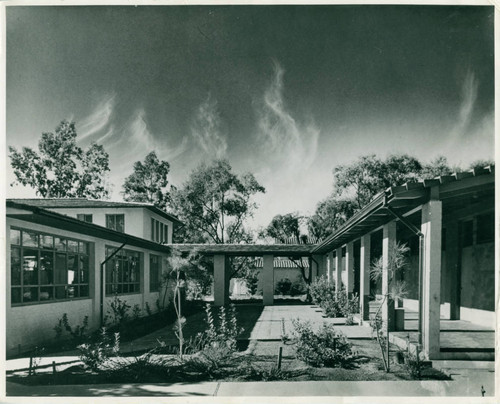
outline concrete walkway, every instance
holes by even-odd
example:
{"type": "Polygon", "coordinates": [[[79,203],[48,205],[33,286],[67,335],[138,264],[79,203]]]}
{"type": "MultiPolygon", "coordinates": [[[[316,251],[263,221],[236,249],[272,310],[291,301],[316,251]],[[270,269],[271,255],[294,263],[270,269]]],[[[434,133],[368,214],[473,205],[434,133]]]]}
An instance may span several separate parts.
{"type": "MultiPolygon", "coordinates": [[[[152,384],[121,384],[46,386],[25,386],[7,382],[7,396],[99,396],[103,397],[118,396],[208,396],[231,397],[277,396],[300,397],[312,396],[347,397],[359,396],[368,397],[422,397],[426,396],[481,397],[481,385],[485,389],[485,397],[494,397],[494,374],[490,372],[477,372],[464,378],[459,377],[455,380],[449,381],[361,381],[351,382],[329,381],[279,382],[203,382],[192,384],[181,383],[171,384],[166,383],[152,384]]],[[[493,403],[494,399],[482,398],[481,403],[493,403]]]]}
{"type": "MultiPolygon", "coordinates": [[[[7,396],[191,396],[222,396],[227,397],[276,396],[351,396],[375,397],[398,396],[459,396],[480,397],[482,385],[488,398],[494,396],[494,362],[476,362],[442,361],[438,367],[444,370],[454,378],[450,381],[362,381],[350,382],[328,381],[288,382],[221,382],[138,384],[61,385],[55,386],[28,386],[7,382],[7,396]]],[[[371,328],[364,326],[346,326],[344,319],[330,319],[324,318],[321,310],[315,306],[305,305],[293,305],[289,306],[268,306],[263,309],[249,334],[249,339],[255,341],[280,340],[284,331],[287,335],[293,331],[292,319],[297,319],[311,322],[314,327],[320,327],[324,322],[333,324],[349,338],[371,338],[371,328]]],[[[127,344],[125,349],[149,349],[155,346],[158,340],[167,341],[171,339],[172,327],[169,326],[127,344]]],[[[58,371],[75,364],[79,357],[70,355],[41,358],[39,365],[47,365],[46,371],[51,371],[52,360],[56,362],[58,371]]],[[[6,361],[6,371],[29,367],[29,357],[6,361]]],[[[202,314],[198,314],[187,323],[194,324],[198,321],[203,321],[202,314]]],[[[494,402],[484,398],[482,402],[494,402]]]]}

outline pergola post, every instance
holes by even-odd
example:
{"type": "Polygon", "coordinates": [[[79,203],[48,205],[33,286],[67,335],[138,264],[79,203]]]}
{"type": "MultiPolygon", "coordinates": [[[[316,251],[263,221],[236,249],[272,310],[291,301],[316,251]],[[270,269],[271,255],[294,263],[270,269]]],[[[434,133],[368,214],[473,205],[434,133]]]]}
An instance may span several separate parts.
{"type": "Polygon", "coordinates": [[[263,257],[263,271],[262,275],[263,287],[263,303],[265,306],[269,305],[273,305],[274,301],[274,255],[270,254],[264,254],[263,257]]]}
{"type": "Polygon", "coordinates": [[[370,258],[371,238],[371,234],[366,234],[361,238],[360,259],[360,313],[361,321],[365,320],[369,320],[369,306],[370,284],[370,258]]]}
{"type": "Polygon", "coordinates": [[[224,254],[215,254],[214,257],[214,306],[221,306],[225,305],[229,303],[229,261],[228,257],[224,254]]]}
{"type": "Polygon", "coordinates": [[[311,258],[312,271],[311,272],[312,277],[311,279],[312,283],[317,277],[321,276],[326,273],[325,264],[325,255],[314,254],[311,258]]]}
{"type": "Polygon", "coordinates": [[[333,251],[332,251],[327,254],[327,278],[329,285],[333,280],[333,270],[334,264],[333,251]]]}
{"type": "Polygon", "coordinates": [[[386,297],[382,309],[382,319],[385,326],[389,331],[393,331],[395,328],[395,306],[394,301],[388,296],[390,289],[390,276],[388,268],[389,264],[389,257],[390,251],[396,243],[396,221],[391,221],[383,226],[382,258],[383,262],[382,283],[382,294],[386,297]]]}
{"type": "Polygon", "coordinates": [[[459,229],[458,222],[455,220],[446,224],[446,271],[449,284],[450,308],[450,320],[456,320],[460,319],[460,304],[461,286],[460,257],[459,234],[458,236],[459,229]]]}
{"type": "Polygon", "coordinates": [[[426,355],[429,359],[438,359],[440,355],[440,308],[441,298],[440,294],[441,280],[441,254],[442,232],[442,202],[438,200],[432,200],[432,189],[431,192],[431,200],[422,207],[422,219],[421,230],[424,235],[423,268],[423,293],[422,334],[423,348],[426,355]]]}
{"type": "Polygon", "coordinates": [[[342,284],[342,275],[341,277],[342,269],[342,248],[340,247],[341,248],[337,248],[336,253],[335,264],[336,262],[335,268],[336,266],[335,273],[335,290],[337,293],[340,292],[342,284]]]}
{"type": "Polygon", "coordinates": [[[349,298],[354,291],[354,242],[350,241],[352,242],[347,243],[346,248],[346,261],[345,265],[346,271],[346,293],[349,298]]]}

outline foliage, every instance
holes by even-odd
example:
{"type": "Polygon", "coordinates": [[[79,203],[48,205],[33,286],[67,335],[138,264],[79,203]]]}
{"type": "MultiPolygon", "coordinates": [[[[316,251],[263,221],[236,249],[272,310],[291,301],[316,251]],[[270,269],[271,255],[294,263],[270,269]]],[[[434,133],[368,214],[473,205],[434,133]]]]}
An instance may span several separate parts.
{"type": "Polygon", "coordinates": [[[112,325],[117,325],[121,326],[129,320],[128,312],[131,307],[126,301],[121,299],[119,296],[115,295],[113,299],[110,304],[111,313],[109,310],[105,320],[110,320],[112,325]]]}
{"type": "Polygon", "coordinates": [[[135,304],[132,309],[132,317],[135,321],[136,320],[141,316],[141,311],[142,311],[139,304],[135,304]]]}
{"type": "Polygon", "coordinates": [[[315,212],[307,221],[309,234],[318,239],[323,239],[330,235],[334,230],[338,228],[348,220],[355,212],[355,205],[351,199],[341,198],[333,194],[317,204],[315,212]]]}
{"type": "Polygon", "coordinates": [[[172,200],[175,212],[184,223],[182,238],[182,242],[193,242],[232,243],[239,242],[244,235],[242,231],[245,220],[253,215],[256,205],[251,199],[255,194],[265,192],[264,188],[257,181],[253,175],[249,173],[239,176],[233,173],[230,164],[225,160],[215,160],[210,165],[202,164],[193,171],[181,189],[172,191],[172,200]]]}
{"type": "Polygon", "coordinates": [[[99,337],[96,342],[88,344],[83,344],[78,346],[80,360],[88,367],[94,371],[98,370],[100,365],[102,365],[109,356],[118,354],[120,345],[120,333],[114,333],[113,338],[109,335],[104,327],[100,331],[99,337]]]}
{"type": "Polygon", "coordinates": [[[300,223],[301,217],[295,212],[283,215],[277,214],[279,215],[274,216],[268,226],[262,231],[261,235],[265,237],[267,236],[280,241],[280,242],[285,243],[289,239],[295,239],[296,244],[300,243],[300,223]]]}
{"type": "Polygon", "coordinates": [[[303,278],[299,276],[292,284],[290,290],[290,295],[293,296],[302,295],[306,293],[307,291],[302,279],[303,278]]]}
{"type": "Polygon", "coordinates": [[[336,166],[333,171],[334,179],[334,186],[332,194],[317,205],[315,213],[308,220],[308,227],[309,233],[319,239],[326,237],[341,226],[351,217],[371,201],[374,196],[392,186],[402,185],[404,183],[450,174],[453,170],[458,171],[459,169],[450,167],[445,157],[439,156],[427,164],[423,164],[414,157],[404,154],[390,155],[384,161],[373,154],[359,157],[356,161],[349,164],[336,166]]]}
{"type": "Polygon", "coordinates": [[[319,276],[309,287],[309,293],[314,304],[320,306],[328,317],[337,317],[341,316],[346,318],[346,324],[349,325],[353,323],[353,314],[357,312],[359,305],[359,297],[355,292],[349,299],[346,292],[343,288],[338,292],[336,292],[334,284],[329,282],[324,276],[319,276]]]}
{"type": "Polygon", "coordinates": [[[64,120],[56,128],[55,133],[43,133],[38,144],[38,152],[28,147],[23,147],[21,153],[15,147],[9,147],[9,155],[16,180],[12,185],[20,183],[25,186],[29,186],[35,189],[37,194],[43,197],[82,197],[98,199],[108,197],[109,191],[105,183],[106,179],[106,174],[109,170],[109,156],[102,146],[92,143],[87,150],[83,150],[77,146],[75,123],[64,120]]]}
{"type": "Polygon", "coordinates": [[[381,257],[373,262],[370,271],[370,276],[372,280],[377,281],[382,278],[384,270],[387,270],[388,288],[388,292],[384,296],[380,306],[376,314],[371,319],[370,324],[379,344],[385,369],[389,372],[389,345],[387,342],[389,339],[389,328],[384,329],[381,314],[381,309],[385,303],[389,305],[393,302],[406,296],[406,290],[405,283],[401,281],[396,281],[396,277],[402,273],[408,266],[408,255],[410,248],[405,244],[398,242],[392,242],[389,247],[386,267],[384,269],[384,259],[381,257]]]}
{"type": "Polygon", "coordinates": [[[258,278],[259,271],[254,268],[248,268],[245,274],[244,275],[246,286],[251,296],[257,294],[258,288],[258,284],[259,276],[258,278]]]}
{"type": "Polygon", "coordinates": [[[351,345],[343,334],[335,330],[332,324],[323,324],[317,332],[314,331],[310,322],[302,322],[298,320],[292,320],[295,330],[296,354],[297,358],[315,367],[338,367],[336,366],[345,367],[354,359],[354,354],[351,345]]]}
{"type": "Polygon", "coordinates": [[[138,161],[133,164],[133,173],[126,178],[123,184],[123,189],[122,193],[125,201],[147,202],[152,203],[159,208],[165,210],[170,198],[169,194],[166,190],[168,183],[167,177],[169,173],[170,167],[168,162],[163,160],[159,160],[155,151],[152,151],[145,157],[144,162],[138,161]]]}
{"type": "Polygon", "coordinates": [[[68,318],[67,313],[64,313],[62,317],[58,321],[55,327],[53,328],[56,333],[56,337],[57,339],[61,338],[64,331],[71,335],[75,342],[81,342],[86,336],[88,329],[88,316],[85,316],[83,320],[81,325],[78,325],[73,329],[70,324],[68,318]]]}
{"type": "Polygon", "coordinates": [[[275,289],[275,293],[281,295],[290,295],[290,292],[292,284],[291,280],[287,278],[283,278],[285,279],[280,279],[277,283],[275,289]]]}
{"type": "Polygon", "coordinates": [[[250,363],[246,363],[244,366],[240,366],[239,369],[240,377],[245,380],[258,381],[276,381],[285,380],[289,379],[289,374],[283,371],[276,366],[269,368],[258,367],[250,363]]]}

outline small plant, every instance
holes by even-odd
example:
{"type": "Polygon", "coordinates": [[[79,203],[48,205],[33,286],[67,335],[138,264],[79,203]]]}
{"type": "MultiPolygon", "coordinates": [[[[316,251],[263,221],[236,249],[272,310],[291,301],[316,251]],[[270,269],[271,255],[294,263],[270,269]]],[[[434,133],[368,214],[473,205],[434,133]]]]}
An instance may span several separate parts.
{"type": "Polygon", "coordinates": [[[128,312],[131,307],[126,301],[121,299],[117,295],[116,294],[110,304],[111,312],[107,318],[110,318],[112,323],[111,325],[123,325],[128,319],[128,312]]]}
{"type": "Polygon", "coordinates": [[[132,313],[132,318],[135,320],[139,319],[140,316],[142,311],[138,303],[133,306],[132,313]]]}
{"type": "Polygon", "coordinates": [[[88,329],[88,316],[85,316],[83,320],[81,325],[77,325],[74,329],[70,324],[68,318],[67,313],[64,313],[62,317],[58,321],[55,327],[53,328],[56,333],[56,338],[59,339],[62,337],[64,331],[71,335],[73,339],[76,343],[80,343],[86,336],[88,329]]]}
{"type": "Polygon", "coordinates": [[[246,286],[250,295],[256,295],[258,290],[258,271],[254,269],[251,269],[246,272],[245,276],[245,280],[246,286]]]}
{"type": "Polygon", "coordinates": [[[290,290],[290,295],[292,296],[296,296],[305,294],[307,291],[305,287],[303,282],[302,277],[299,276],[297,280],[292,283],[290,290]]]}
{"type": "Polygon", "coordinates": [[[147,315],[147,316],[151,316],[153,314],[152,311],[152,310],[148,302],[145,303],[145,307],[147,315]]]}
{"type": "Polygon", "coordinates": [[[110,355],[118,355],[120,344],[120,333],[114,333],[113,338],[109,335],[104,327],[100,331],[97,342],[89,344],[82,344],[77,347],[79,351],[80,360],[89,368],[94,371],[98,371],[100,364],[101,366],[110,355]]]}
{"type": "Polygon", "coordinates": [[[254,365],[248,363],[239,368],[240,377],[246,380],[257,381],[273,381],[286,380],[289,378],[288,374],[275,366],[272,366],[270,369],[257,367],[254,365]]]}
{"type": "Polygon", "coordinates": [[[41,360],[43,354],[45,350],[45,348],[36,346],[34,349],[30,359],[30,364],[29,375],[34,375],[36,374],[36,370],[41,360]]]}
{"type": "Polygon", "coordinates": [[[352,350],[352,346],[343,334],[335,330],[332,324],[323,324],[321,328],[316,332],[313,331],[311,323],[307,321],[303,322],[294,319],[292,322],[295,328],[296,338],[295,337],[296,347],[296,354],[297,358],[315,367],[321,367],[325,366],[329,367],[346,366],[354,359],[354,354],[352,350]]]}

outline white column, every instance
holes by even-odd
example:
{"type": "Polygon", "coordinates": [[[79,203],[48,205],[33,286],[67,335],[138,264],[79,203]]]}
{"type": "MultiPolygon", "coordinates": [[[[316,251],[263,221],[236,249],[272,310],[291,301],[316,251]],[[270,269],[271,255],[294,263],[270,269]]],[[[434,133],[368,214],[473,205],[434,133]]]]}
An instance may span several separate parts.
{"type": "Polygon", "coordinates": [[[349,242],[346,246],[346,261],[345,265],[346,269],[346,292],[348,296],[351,296],[354,290],[354,242],[349,242]]]}
{"type": "Polygon", "coordinates": [[[274,256],[271,254],[264,254],[263,257],[263,272],[262,276],[263,282],[263,303],[265,306],[269,305],[273,305],[274,301],[274,256]]]}
{"type": "Polygon", "coordinates": [[[369,320],[369,306],[370,284],[370,259],[371,237],[369,233],[361,238],[360,259],[360,306],[361,320],[369,320]]]}
{"type": "Polygon", "coordinates": [[[96,328],[101,326],[101,301],[102,303],[103,316],[106,316],[105,293],[105,277],[106,265],[104,266],[103,273],[103,278],[101,278],[101,268],[100,264],[106,259],[104,243],[98,242],[90,243],[90,261],[94,263],[94,266],[89,268],[90,272],[89,281],[89,290],[90,296],[93,300],[93,324],[96,328]],[[102,286],[103,296],[101,296],[101,284],[102,286]]]}
{"type": "Polygon", "coordinates": [[[440,296],[441,270],[441,247],[442,217],[442,202],[438,200],[432,200],[422,206],[422,221],[421,230],[424,235],[423,279],[423,311],[422,315],[423,321],[422,329],[423,335],[423,348],[425,353],[429,359],[435,359],[439,358],[440,352],[440,296]]]}
{"type": "Polygon", "coordinates": [[[335,268],[336,266],[335,273],[335,288],[336,292],[340,292],[342,284],[342,275],[341,277],[342,271],[342,248],[340,247],[341,248],[337,248],[336,253],[335,264],[336,262],[335,268]]]}
{"type": "Polygon", "coordinates": [[[229,261],[227,257],[223,254],[214,255],[214,306],[221,306],[225,305],[229,303],[229,261]]]}
{"type": "Polygon", "coordinates": [[[334,264],[333,251],[327,254],[327,279],[329,284],[333,282],[333,270],[334,264]]]}
{"type": "Polygon", "coordinates": [[[456,320],[460,319],[460,308],[461,282],[460,277],[461,273],[460,266],[460,259],[459,236],[458,238],[459,229],[458,222],[455,220],[447,224],[446,229],[446,278],[449,284],[448,288],[450,299],[450,320],[456,320]]]}
{"type": "MultiPolygon", "coordinates": [[[[385,297],[389,293],[390,287],[390,283],[388,267],[389,263],[389,253],[396,243],[396,222],[392,221],[383,226],[383,239],[382,252],[383,262],[382,285],[382,293],[385,297]]],[[[387,296],[382,308],[382,319],[385,326],[391,331],[395,329],[395,318],[394,301],[387,296]]]]}

